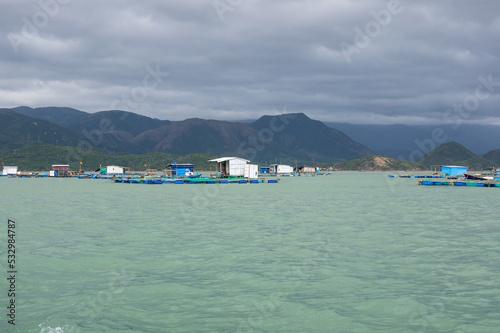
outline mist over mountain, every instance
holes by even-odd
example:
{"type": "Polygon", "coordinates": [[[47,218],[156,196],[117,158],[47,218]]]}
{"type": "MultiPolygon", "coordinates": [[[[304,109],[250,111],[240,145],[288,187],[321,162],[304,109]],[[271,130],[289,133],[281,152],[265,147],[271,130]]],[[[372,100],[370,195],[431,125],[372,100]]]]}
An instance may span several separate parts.
{"type": "Polygon", "coordinates": [[[406,160],[411,160],[416,155],[415,151],[421,152],[419,157],[425,154],[436,148],[442,143],[453,142],[459,143],[476,154],[482,155],[493,149],[500,149],[500,126],[488,125],[479,125],[461,124],[460,126],[444,124],[431,126],[427,125],[360,125],[341,123],[325,123],[330,127],[335,128],[343,132],[354,140],[366,146],[378,154],[384,156],[406,160]],[[439,133],[439,140],[435,139],[435,133],[439,133]]]}

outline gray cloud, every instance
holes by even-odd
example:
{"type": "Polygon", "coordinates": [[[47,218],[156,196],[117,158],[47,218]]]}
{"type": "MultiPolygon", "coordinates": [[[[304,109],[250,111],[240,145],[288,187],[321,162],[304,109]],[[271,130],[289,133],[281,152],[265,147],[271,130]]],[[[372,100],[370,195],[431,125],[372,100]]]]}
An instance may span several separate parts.
{"type": "MultiPolygon", "coordinates": [[[[454,103],[462,103],[475,94],[479,76],[500,82],[499,63],[500,2],[491,0],[472,2],[467,0],[421,1],[287,0],[269,2],[261,0],[153,1],[142,3],[127,0],[102,2],[65,0],[17,1],[2,1],[0,52],[0,91],[3,106],[68,106],[90,112],[111,109],[132,94],[130,111],[158,118],[175,120],[197,117],[217,119],[246,119],[283,111],[303,112],[316,119],[357,123],[440,123],[454,103]],[[168,73],[154,89],[141,90],[149,67],[168,73]],[[355,46],[358,51],[347,56],[342,44],[355,46]]],[[[495,86],[493,91],[468,113],[464,120],[476,123],[500,123],[498,111],[500,86],[495,86]]]]}

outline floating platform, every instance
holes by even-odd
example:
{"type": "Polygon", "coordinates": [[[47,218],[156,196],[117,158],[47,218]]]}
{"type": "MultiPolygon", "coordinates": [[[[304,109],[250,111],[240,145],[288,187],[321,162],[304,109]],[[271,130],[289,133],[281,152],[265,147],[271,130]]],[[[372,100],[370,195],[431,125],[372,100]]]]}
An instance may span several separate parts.
{"type": "Polygon", "coordinates": [[[488,181],[466,181],[462,180],[452,181],[438,181],[424,180],[420,180],[417,185],[432,186],[461,186],[468,187],[466,186],[473,187],[500,187],[500,182],[488,181]]]}
{"type": "MultiPolygon", "coordinates": [[[[260,179],[234,178],[223,179],[203,178],[185,178],[179,179],[163,178],[159,178],[121,177],[114,178],[114,183],[144,184],[209,184],[257,184],[264,183],[264,180],[260,179]]],[[[274,179],[266,181],[268,183],[278,183],[279,179],[274,179]]]]}
{"type": "MultiPolygon", "coordinates": [[[[390,175],[387,177],[392,178],[397,178],[395,177],[404,178],[420,178],[418,179],[427,178],[449,178],[448,176],[440,175],[390,175]]],[[[456,179],[456,177],[453,177],[453,179],[456,179]]]]}

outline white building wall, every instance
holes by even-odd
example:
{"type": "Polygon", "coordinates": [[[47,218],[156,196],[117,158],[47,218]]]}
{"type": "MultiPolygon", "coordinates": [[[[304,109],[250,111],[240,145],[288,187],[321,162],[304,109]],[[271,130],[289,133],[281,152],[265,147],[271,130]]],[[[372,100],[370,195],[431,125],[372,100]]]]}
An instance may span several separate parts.
{"type": "Polygon", "coordinates": [[[247,178],[254,179],[258,178],[258,165],[256,164],[246,164],[245,168],[245,172],[244,177],[247,178]]]}
{"type": "Polygon", "coordinates": [[[234,159],[229,161],[229,174],[230,176],[243,177],[245,176],[245,167],[247,164],[246,160],[240,159],[234,159]]]}
{"type": "Polygon", "coordinates": [[[124,172],[124,171],[123,167],[115,166],[107,166],[107,174],[123,174],[124,172]]]}
{"type": "Polygon", "coordinates": [[[18,167],[16,166],[3,166],[3,175],[13,175],[17,174],[18,170],[18,167]]]}
{"type": "Polygon", "coordinates": [[[277,168],[277,173],[280,174],[286,174],[293,173],[293,167],[288,165],[278,165],[277,168]]]}
{"type": "Polygon", "coordinates": [[[316,173],[317,169],[316,171],[316,167],[304,167],[302,170],[303,173],[316,173]]]}

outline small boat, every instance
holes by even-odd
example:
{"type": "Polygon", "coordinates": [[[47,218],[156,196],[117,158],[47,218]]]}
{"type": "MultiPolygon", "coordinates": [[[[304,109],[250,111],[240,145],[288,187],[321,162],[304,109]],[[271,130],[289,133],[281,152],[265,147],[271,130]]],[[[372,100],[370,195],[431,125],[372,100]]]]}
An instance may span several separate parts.
{"type": "Polygon", "coordinates": [[[191,175],[186,177],[192,179],[197,179],[201,177],[201,174],[199,173],[195,174],[197,175],[191,175]]]}
{"type": "Polygon", "coordinates": [[[85,174],[83,175],[78,175],[77,178],[80,179],[91,179],[93,178],[93,174],[85,174]]]}
{"type": "Polygon", "coordinates": [[[483,169],[480,174],[476,174],[472,175],[469,174],[465,174],[466,179],[477,180],[491,180],[500,179],[500,174],[498,169],[494,168],[486,168],[488,169],[483,169]]]}
{"type": "Polygon", "coordinates": [[[475,174],[477,175],[464,174],[465,178],[471,180],[488,180],[487,178],[481,175],[475,174]]]}

